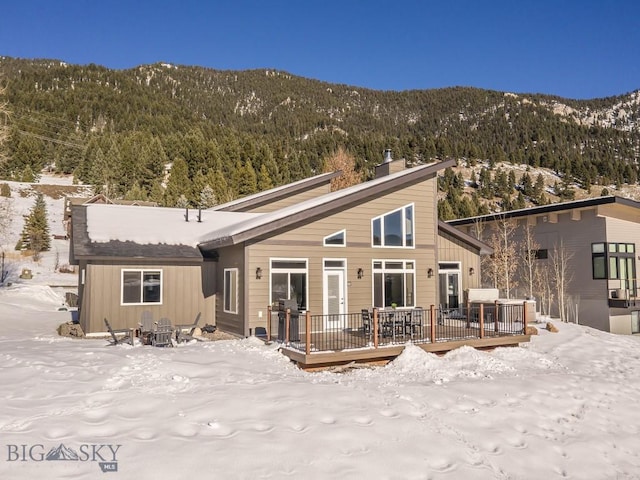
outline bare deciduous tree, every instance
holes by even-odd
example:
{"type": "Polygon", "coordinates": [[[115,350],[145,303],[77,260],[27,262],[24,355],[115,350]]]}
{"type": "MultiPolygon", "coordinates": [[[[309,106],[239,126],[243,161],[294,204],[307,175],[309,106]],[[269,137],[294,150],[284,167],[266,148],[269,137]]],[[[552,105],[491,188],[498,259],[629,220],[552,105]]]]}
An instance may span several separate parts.
{"type": "Polygon", "coordinates": [[[493,249],[493,254],[489,257],[484,258],[483,266],[486,270],[495,288],[502,290],[506,298],[510,298],[511,290],[517,286],[516,273],[518,264],[517,259],[516,243],[513,240],[514,233],[517,226],[515,222],[504,217],[493,223],[492,232],[487,242],[493,249]]]}
{"type": "Polygon", "coordinates": [[[325,159],[323,171],[326,172],[342,171],[342,175],[331,180],[331,190],[334,191],[358,184],[362,182],[362,175],[355,171],[355,158],[342,147],[339,147],[337,151],[325,159]]]}
{"type": "Polygon", "coordinates": [[[570,270],[570,262],[574,254],[565,246],[563,240],[560,238],[560,244],[555,244],[551,256],[551,262],[553,278],[553,282],[558,299],[558,307],[560,320],[566,323],[568,314],[567,301],[567,293],[570,285],[573,278],[573,274],[570,270]]]}
{"type": "Polygon", "coordinates": [[[532,226],[527,221],[523,229],[523,237],[519,246],[519,252],[520,256],[519,266],[522,274],[521,276],[526,293],[529,298],[533,298],[536,291],[540,283],[540,272],[539,261],[537,257],[537,253],[541,245],[536,242],[532,226]]]}

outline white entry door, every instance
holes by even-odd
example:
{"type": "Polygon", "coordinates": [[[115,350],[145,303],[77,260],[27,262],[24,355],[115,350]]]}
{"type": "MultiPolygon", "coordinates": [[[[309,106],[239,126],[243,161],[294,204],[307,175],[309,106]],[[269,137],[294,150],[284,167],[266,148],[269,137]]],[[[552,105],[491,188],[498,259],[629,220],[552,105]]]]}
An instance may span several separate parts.
{"type": "Polygon", "coordinates": [[[340,269],[326,269],[324,272],[324,301],[325,329],[338,329],[342,328],[346,325],[345,298],[344,270],[340,269]]]}

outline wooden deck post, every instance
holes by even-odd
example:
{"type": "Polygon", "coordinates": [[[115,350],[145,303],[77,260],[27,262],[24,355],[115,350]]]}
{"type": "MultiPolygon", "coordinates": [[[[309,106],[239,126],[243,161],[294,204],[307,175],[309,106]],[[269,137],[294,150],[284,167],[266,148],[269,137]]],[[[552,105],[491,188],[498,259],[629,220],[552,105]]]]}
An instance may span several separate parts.
{"type": "Polygon", "coordinates": [[[436,341],[436,323],[437,319],[436,318],[435,305],[431,304],[433,305],[430,305],[430,338],[431,343],[435,343],[436,341]]]}
{"type": "Polygon", "coordinates": [[[484,304],[480,302],[479,307],[479,336],[481,339],[484,338],[484,304]]]}
{"type": "Polygon", "coordinates": [[[272,317],[271,312],[272,314],[272,308],[270,304],[267,308],[267,324],[266,329],[267,337],[267,341],[271,342],[271,321],[272,317]]]}
{"type": "Polygon", "coordinates": [[[527,329],[527,325],[528,321],[527,316],[527,303],[525,300],[523,303],[523,316],[522,314],[523,322],[523,329],[522,333],[526,335],[527,329]]]}
{"type": "Polygon", "coordinates": [[[373,336],[374,348],[378,348],[378,340],[379,324],[378,309],[374,307],[373,312],[373,336]]]}
{"type": "Polygon", "coordinates": [[[305,336],[306,336],[305,341],[305,351],[306,355],[309,355],[311,351],[311,315],[310,311],[306,310],[305,321],[306,324],[305,329],[306,327],[305,336]]]}
{"type": "Polygon", "coordinates": [[[498,325],[500,315],[499,312],[498,304],[498,300],[495,300],[494,304],[495,306],[495,324],[494,322],[495,327],[494,329],[497,334],[499,330],[498,325]]]}
{"type": "Polygon", "coordinates": [[[288,308],[286,309],[285,326],[285,344],[289,345],[290,341],[290,309],[288,308]]]}

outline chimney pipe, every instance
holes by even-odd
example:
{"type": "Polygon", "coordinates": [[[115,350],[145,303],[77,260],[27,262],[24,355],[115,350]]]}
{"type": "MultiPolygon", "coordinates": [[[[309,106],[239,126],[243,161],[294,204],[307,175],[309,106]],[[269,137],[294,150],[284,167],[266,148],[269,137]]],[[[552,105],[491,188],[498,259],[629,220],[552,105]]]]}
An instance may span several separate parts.
{"type": "Polygon", "coordinates": [[[392,161],[392,158],[391,149],[385,149],[384,152],[384,163],[388,163],[392,161]]]}
{"type": "Polygon", "coordinates": [[[202,222],[201,215],[202,209],[201,205],[199,205],[198,210],[198,223],[201,223],[202,222]]]}
{"type": "Polygon", "coordinates": [[[187,205],[186,209],[185,218],[186,222],[189,222],[189,209],[187,205]]]}

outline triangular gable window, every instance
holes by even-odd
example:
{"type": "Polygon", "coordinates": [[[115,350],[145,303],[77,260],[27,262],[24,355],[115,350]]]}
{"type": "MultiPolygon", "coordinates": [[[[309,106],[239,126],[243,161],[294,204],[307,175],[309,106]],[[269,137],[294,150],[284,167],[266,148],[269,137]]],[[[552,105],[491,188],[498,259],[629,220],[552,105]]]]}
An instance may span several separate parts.
{"type": "Polygon", "coordinates": [[[338,246],[342,247],[346,245],[346,230],[342,230],[328,236],[324,237],[323,242],[323,246],[338,246]]]}

